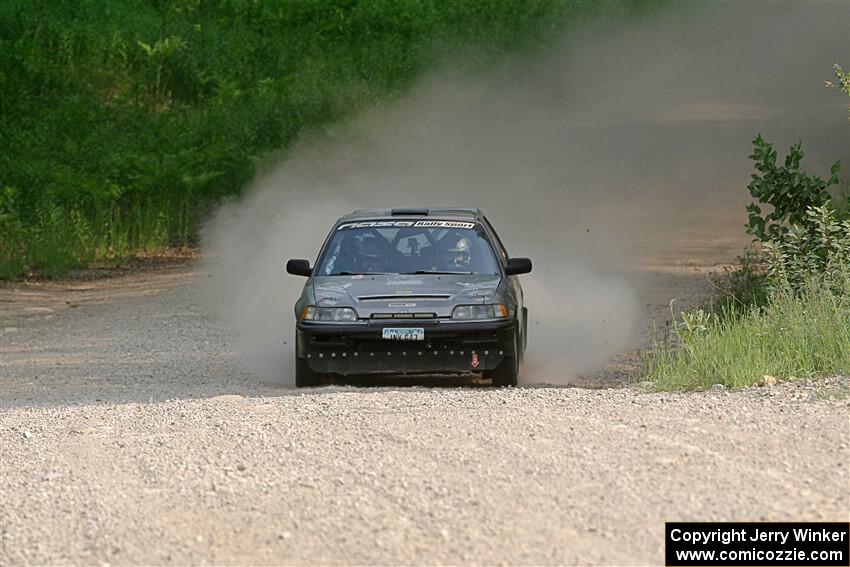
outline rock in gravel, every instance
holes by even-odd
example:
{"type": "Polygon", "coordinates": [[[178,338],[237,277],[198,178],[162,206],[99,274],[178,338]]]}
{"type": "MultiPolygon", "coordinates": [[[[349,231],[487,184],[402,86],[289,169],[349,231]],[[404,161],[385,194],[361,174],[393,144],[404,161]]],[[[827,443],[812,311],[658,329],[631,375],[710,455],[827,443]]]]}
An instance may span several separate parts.
{"type": "Polygon", "coordinates": [[[778,382],[777,378],[773,376],[769,375],[764,375],[759,378],[757,383],[759,387],[771,387],[775,386],[778,382]]]}
{"type": "Polygon", "coordinates": [[[244,399],[245,397],[241,395],[235,394],[225,394],[211,397],[209,401],[218,402],[226,402],[224,403],[240,401],[244,399]]]}
{"type": "Polygon", "coordinates": [[[722,392],[726,391],[726,387],[722,384],[718,383],[715,383],[711,388],[712,391],[717,392],[722,392]]]}

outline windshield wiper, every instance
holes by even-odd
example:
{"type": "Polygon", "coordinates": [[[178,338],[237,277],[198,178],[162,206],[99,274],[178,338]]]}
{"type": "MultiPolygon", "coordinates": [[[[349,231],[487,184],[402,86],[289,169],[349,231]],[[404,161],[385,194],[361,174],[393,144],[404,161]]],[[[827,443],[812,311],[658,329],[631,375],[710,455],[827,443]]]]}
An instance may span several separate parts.
{"type": "Polygon", "coordinates": [[[421,270],[417,270],[412,273],[418,275],[422,274],[445,275],[472,275],[474,272],[464,271],[443,271],[421,270]]]}

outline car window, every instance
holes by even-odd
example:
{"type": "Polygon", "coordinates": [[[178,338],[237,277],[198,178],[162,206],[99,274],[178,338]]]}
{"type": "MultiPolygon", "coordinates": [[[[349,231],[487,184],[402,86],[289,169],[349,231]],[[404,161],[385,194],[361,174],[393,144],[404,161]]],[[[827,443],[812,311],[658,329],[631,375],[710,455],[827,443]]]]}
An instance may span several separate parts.
{"type": "Polygon", "coordinates": [[[428,221],[432,226],[415,226],[422,221],[401,221],[410,226],[393,227],[369,226],[379,224],[375,221],[341,225],[334,232],[320,256],[315,273],[321,275],[380,273],[406,273],[429,272],[476,274],[499,274],[499,268],[493,248],[483,228],[478,224],[447,221],[428,221]],[[442,222],[448,226],[433,226],[433,222],[442,222]]]}
{"type": "Polygon", "coordinates": [[[495,248],[499,256],[506,262],[507,262],[509,256],[508,255],[506,248],[489,220],[485,216],[484,222],[489,229],[490,233],[494,236],[495,240],[495,248]]]}
{"type": "Polygon", "coordinates": [[[408,257],[416,256],[417,254],[421,254],[427,248],[432,246],[431,242],[423,232],[418,232],[418,233],[405,236],[397,240],[396,249],[398,252],[408,257]]]}

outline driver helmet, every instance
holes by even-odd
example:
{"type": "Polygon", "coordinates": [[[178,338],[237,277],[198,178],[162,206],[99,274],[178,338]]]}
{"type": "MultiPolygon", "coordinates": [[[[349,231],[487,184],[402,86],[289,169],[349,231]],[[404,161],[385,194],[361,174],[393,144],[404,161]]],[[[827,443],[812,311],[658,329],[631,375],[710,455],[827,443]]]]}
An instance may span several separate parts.
{"type": "Polygon", "coordinates": [[[449,269],[457,271],[469,271],[471,259],[471,247],[469,239],[465,237],[456,237],[452,236],[450,241],[448,247],[442,250],[439,257],[442,269],[449,269]]]}
{"type": "Polygon", "coordinates": [[[376,236],[372,235],[366,235],[358,242],[357,246],[358,258],[361,270],[369,272],[380,271],[385,268],[387,258],[384,250],[376,236]]]}

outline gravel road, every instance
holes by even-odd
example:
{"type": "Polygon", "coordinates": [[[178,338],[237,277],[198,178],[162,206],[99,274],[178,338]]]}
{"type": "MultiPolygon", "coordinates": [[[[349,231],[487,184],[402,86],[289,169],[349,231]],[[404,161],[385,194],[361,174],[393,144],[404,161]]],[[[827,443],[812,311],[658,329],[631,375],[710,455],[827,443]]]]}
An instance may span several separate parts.
{"type": "Polygon", "coordinates": [[[101,282],[7,287],[0,290],[0,365],[0,564],[240,563],[355,564],[369,563],[662,564],[664,520],[847,520],[850,513],[850,428],[847,378],[812,384],[798,382],[734,392],[650,394],[633,387],[591,389],[540,385],[510,389],[409,387],[360,388],[336,386],[300,391],[255,382],[243,368],[228,330],[205,316],[195,284],[202,276],[185,267],[101,282]]]}

